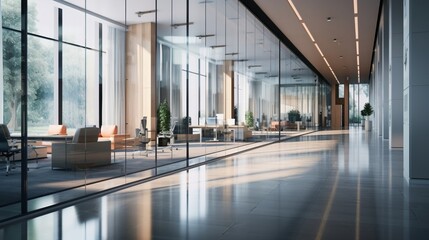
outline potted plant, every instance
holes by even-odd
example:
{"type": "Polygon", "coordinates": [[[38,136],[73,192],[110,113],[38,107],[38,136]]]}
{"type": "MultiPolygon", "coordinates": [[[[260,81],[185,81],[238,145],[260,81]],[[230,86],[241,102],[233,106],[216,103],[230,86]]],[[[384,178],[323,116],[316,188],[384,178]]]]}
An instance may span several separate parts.
{"type": "Polygon", "coordinates": [[[158,135],[159,133],[158,141],[158,145],[161,146],[167,146],[170,139],[170,137],[166,137],[170,135],[170,133],[171,115],[168,103],[165,99],[160,104],[157,112],[158,118],[158,135]]]}
{"type": "Polygon", "coordinates": [[[367,131],[371,131],[372,127],[372,121],[369,120],[369,118],[372,114],[373,113],[373,109],[370,103],[365,103],[364,108],[361,112],[361,114],[365,119],[365,124],[364,124],[366,132],[367,131]]]}
{"type": "Polygon", "coordinates": [[[253,113],[254,112],[248,111],[245,113],[245,125],[249,128],[253,128],[254,124],[254,120],[253,113]]]}
{"type": "Polygon", "coordinates": [[[301,116],[299,110],[292,110],[288,112],[288,118],[289,122],[294,123],[296,122],[294,121],[301,121],[301,116]]]}

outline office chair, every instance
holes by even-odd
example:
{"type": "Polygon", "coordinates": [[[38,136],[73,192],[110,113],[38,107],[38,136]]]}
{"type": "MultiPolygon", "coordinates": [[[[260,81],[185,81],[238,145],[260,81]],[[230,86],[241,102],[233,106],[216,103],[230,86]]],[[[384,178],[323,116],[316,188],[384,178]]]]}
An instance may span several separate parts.
{"type": "Polygon", "coordinates": [[[138,136],[140,143],[141,148],[144,149],[144,154],[145,152],[146,158],[148,156],[149,152],[153,152],[150,150],[148,150],[146,145],[150,142],[150,140],[148,136],[147,122],[147,118],[145,115],[141,120],[141,128],[138,136]]]}
{"type": "Polygon", "coordinates": [[[7,140],[8,136],[10,139],[10,134],[8,129],[6,125],[2,124],[0,124],[0,156],[2,156],[6,158],[6,175],[8,175],[10,171],[11,167],[11,164],[10,157],[13,157],[12,163],[14,161],[15,161],[14,157],[16,153],[18,153],[22,150],[15,145],[14,144],[10,145],[8,139],[7,140]]]}
{"type": "MultiPolygon", "coordinates": [[[[171,152],[172,150],[173,152],[174,144],[174,130],[177,124],[177,121],[172,121],[171,125],[170,123],[170,128],[168,132],[159,133],[158,138],[162,137],[167,138],[169,138],[169,142],[170,144],[168,146],[160,148],[158,148],[159,151],[160,149],[163,153],[165,148],[169,148],[171,152]]],[[[177,150],[178,150],[177,146],[176,149],[177,150]]]]}

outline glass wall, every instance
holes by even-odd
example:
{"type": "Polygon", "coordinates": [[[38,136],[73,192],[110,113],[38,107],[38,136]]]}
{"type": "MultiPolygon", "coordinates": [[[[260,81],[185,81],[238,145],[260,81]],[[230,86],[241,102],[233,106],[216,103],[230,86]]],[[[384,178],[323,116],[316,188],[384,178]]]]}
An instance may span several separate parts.
{"type": "MultiPolygon", "coordinates": [[[[21,5],[20,1],[10,0],[6,2],[4,1],[1,2],[2,40],[2,64],[0,68],[2,77],[0,81],[0,95],[1,99],[0,104],[0,111],[2,123],[8,126],[11,132],[12,131],[21,129],[21,89],[21,53],[22,53],[20,45],[21,41],[21,5]]],[[[21,204],[21,179],[17,178],[12,180],[6,177],[6,173],[8,166],[7,158],[2,156],[0,164],[2,182],[0,190],[0,206],[8,206],[13,203],[17,205],[21,204]]],[[[18,211],[1,211],[0,220],[13,217],[20,214],[19,208],[18,211]]],[[[1,134],[2,134],[1,140],[3,146],[5,140],[9,142],[7,135],[2,128],[1,134]]],[[[2,154],[4,151],[2,146],[2,154]]]]}
{"type": "Polygon", "coordinates": [[[350,84],[349,89],[349,124],[353,125],[358,124],[360,124],[362,120],[364,120],[362,116],[361,115],[361,110],[363,110],[364,104],[368,102],[369,102],[369,91],[368,84],[350,84]]]}
{"type": "MultiPolygon", "coordinates": [[[[28,42],[27,46],[28,86],[28,161],[21,160],[19,153],[11,164],[16,167],[0,178],[15,190],[11,195],[1,186],[0,220],[19,215],[21,176],[19,165],[28,165],[28,200],[29,212],[117,186],[201,163],[250,148],[256,143],[270,142],[305,132],[327,122],[329,117],[329,87],[242,4],[237,0],[216,1],[182,0],[70,0],[66,1],[44,0],[28,0],[28,42]]],[[[1,0],[3,51],[1,105],[2,122],[11,133],[10,141],[20,147],[21,135],[21,51],[20,0],[1,0]]],[[[7,162],[5,157],[0,166],[7,170],[7,162]]]]}

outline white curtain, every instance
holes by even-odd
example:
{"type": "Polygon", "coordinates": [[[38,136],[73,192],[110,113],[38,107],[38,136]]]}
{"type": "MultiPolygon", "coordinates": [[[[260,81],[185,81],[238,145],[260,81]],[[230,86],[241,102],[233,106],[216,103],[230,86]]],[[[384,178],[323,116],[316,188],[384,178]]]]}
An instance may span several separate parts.
{"type": "Polygon", "coordinates": [[[102,125],[118,125],[118,133],[122,134],[125,133],[125,30],[112,27],[108,27],[107,37],[106,56],[103,60],[103,88],[102,111],[102,125]]]}

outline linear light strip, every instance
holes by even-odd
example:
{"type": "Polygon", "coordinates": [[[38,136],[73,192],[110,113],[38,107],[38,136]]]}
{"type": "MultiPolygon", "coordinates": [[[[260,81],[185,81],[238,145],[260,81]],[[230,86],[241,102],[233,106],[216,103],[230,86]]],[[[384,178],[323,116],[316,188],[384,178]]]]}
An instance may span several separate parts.
{"type": "Polygon", "coordinates": [[[328,67],[331,68],[331,67],[326,58],[324,56],[323,58],[328,67]]]}
{"type": "Polygon", "coordinates": [[[319,52],[322,57],[324,57],[324,55],[319,47],[317,43],[314,43],[315,46],[319,52]]]}
{"type": "Polygon", "coordinates": [[[337,77],[329,63],[323,53],[319,47],[310,31],[305,23],[305,21],[304,23],[300,14],[292,1],[293,0],[288,0],[288,2],[291,7],[295,13],[297,17],[301,23],[303,27],[307,33],[311,40],[314,44],[316,48],[324,60],[338,84],[340,84],[340,83],[337,77]]]}
{"type": "Polygon", "coordinates": [[[354,12],[354,14],[358,14],[358,4],[357,0],[353,0],[354,12]]]}
{"type": "Polygon", "coordinates": [[[360,56],[359,58],[360,53],[359,46],[359,28],[358,24],[359,20],[358,15],[358,0],[353,0],[354,16],[355,33],[356,45],[357,64],[357,69],[358,83],[360,83],[360,56]]]}
{"type": "Polygon", "coordinates": [[[288,0],[289,3],[296,15],[301,22],[302,20],[302,19],[298,11],[292,1],[293,0],[288,0]]]}
{"type": "Polygon", "coordinates": [[[359,42],[357,39],[356,44],[356,55],[360,55],[359,52],[359,42]]]}
{"type": "Polygon", "coordinates": [[[315,42],[315,40],[312,35],[311,33],[304,22],[302,22],[302,24],[307,33],[312,41],[313,42],[315,42]]]}
{"type": "Polygon", "coordinates": [[[355,29],[355,35],[357,41],[359,39],[358,24],[358,16],[356,16],[354,17],[355,29]]]}

